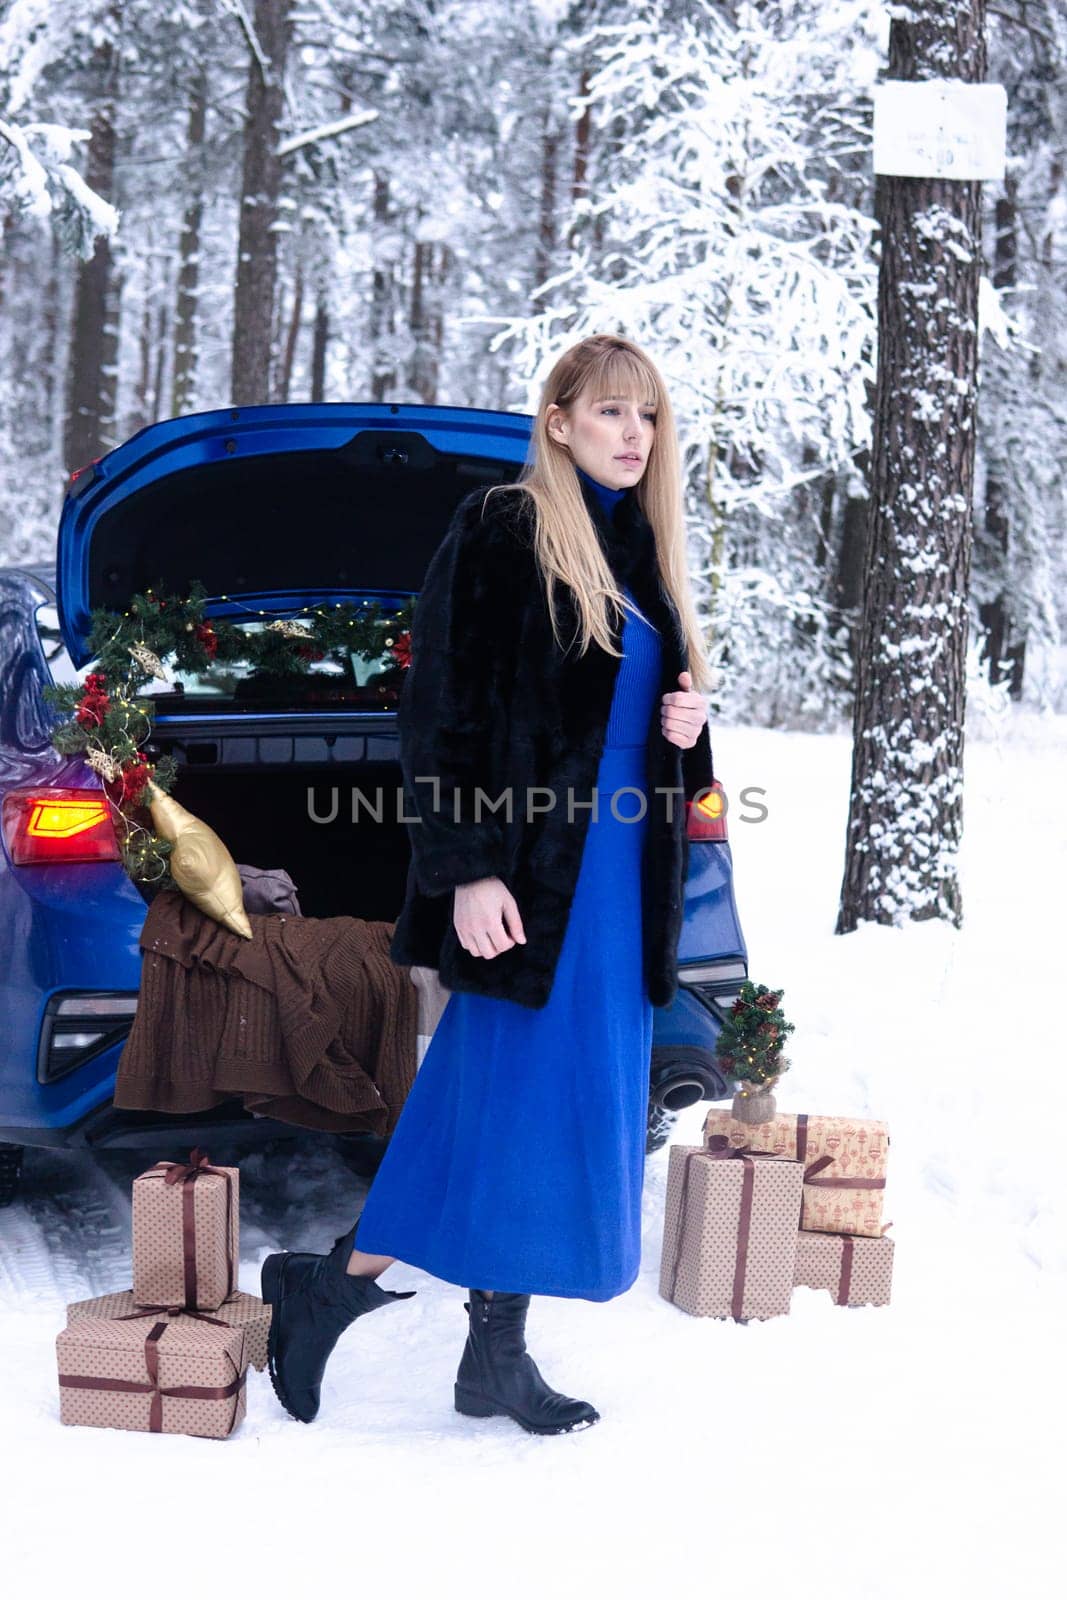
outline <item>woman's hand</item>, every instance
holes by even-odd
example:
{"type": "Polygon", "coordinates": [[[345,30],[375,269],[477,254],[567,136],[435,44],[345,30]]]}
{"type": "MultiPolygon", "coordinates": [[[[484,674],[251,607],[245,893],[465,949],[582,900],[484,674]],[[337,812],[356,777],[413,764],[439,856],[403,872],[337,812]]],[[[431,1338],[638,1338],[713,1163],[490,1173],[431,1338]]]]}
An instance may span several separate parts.
{"type": "Polygon", "coordinates": [[[688,671],[683,671],[678,678],[683,690],[664,694],[661,704],[661,725],[664,736],[671,742],[683,748],[691,748],[696,742],[707,720],[707,708],[703,697],[692,690],[692,677],[688,671]]]}
{"type": "Polygon", "coordinates": [[[493,876],[457,886],[454,891],[453,921],[462,947],[473,955],[490,958],[513,946],[517,941],[525,944],[526,938],[515,899],[499,877],[493,876]]]}

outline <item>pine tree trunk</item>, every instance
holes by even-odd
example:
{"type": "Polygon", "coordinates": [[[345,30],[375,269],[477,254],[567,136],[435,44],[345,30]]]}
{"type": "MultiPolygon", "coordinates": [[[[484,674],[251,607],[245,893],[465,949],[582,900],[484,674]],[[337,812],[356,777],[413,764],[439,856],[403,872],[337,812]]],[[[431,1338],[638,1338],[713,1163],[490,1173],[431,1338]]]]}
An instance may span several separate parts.
{"type": "MultiPolygon", "coordinates": [[[[979,182],[878,175],[875,210],[881,229],[878,366],[868,547],[854,717],[850,812],[837,932],[851,931],[863,920],[892,924],[941,917],[959,925],[963,917],[957,861],[962,832],[962,781],[976,411],[977,305],[980,264],[980,186],[979,182]]],[[[915,0],[905,21],[897,12],[890,26],[890,78],[943,77],[979,82],[985,75],[984,0],[915,0]]]]}
{"type": "Polygon", "coordinates": [[[847,485],[841,520],[841,533],[837,548],[831,597],[830,632],[834,635],[844,623],[849,628],[848,655],[854,667],[858,657],[860,644],[858,624],[861,610],[870,501],[867,492],[858,492],[861,484],[869,482],[870,454],[864,447],[853,455],[854,468],[845,474],[847,485]]]}
{"type": "MultiPolygon", "coordinates": [[[[118,365],[119,304],[121,288],[108,239],[99,237],[90,260],[78,262],[72,313],[72,335],[69,349],[63,451],[66,473],[84,466],[117,444],[116,409],[118,365]]],[[[115,123],[120,71],[119,51],[111,41],[119,32],[119,6],[112,6],[107,14],[108,32],[94,47],[91,66],[96,93],[91,119],[85,178],[88,187],[106,201],[114,200],[115,123]]]]}
{"type": "MultiPolygon", "coordinates": [[[[1023,684],[1024,644],[1015,637],[1013,610],[1006,586],[1002,586],[992,600],[979,607],[980,623],[984,630],[983,657],[988,660],[989,682],[996,685],[1008,674],[1011,698],[1021,699],[1023,684]]],[[[994,288],[1012,288],[1016,281],[1017,177],[1008,173],[1005,182],[1005,194],[996,200],[993,281],[994,288]]],[[[996,550],[1002,574],[1006,573],[1010,542],[1010,521],[1007,513],[1008,489],[992,466],[987,474],[985,489],[985,529],[989,545],[996,550]]]]}
{"type": "MultiPolygon", "coordinates": [[[[168,286],[165,280],[163,290],[160,297],[154,333],[155,357],[152,384],[152,420],[158,420],[165,415],[164,408],[164,389],[169,332],[168,286]]],[[[167,263],[164,261],[164,276],[166,280],[167,274],[167,263]]]]}
{"type": "Polygon", "coordinates": [[[409,372],[409,385],[422,404],[433,404],[436,399],[438,377],[432,340],[431,317],[429,307],[434,279],[433,264],[433,242],[416,239],[414,247],[410,320],[412,347],[409,372]]]}
{"type": "MultiPolygon", "coordinates": [[[[560,137],[555,125],[552,107],[545,107],[542,118],[541,141],[541,170],[539,226],[534,268],[535,287],[542,285],[552,272],[555,259],[557,224],[557,167],[560,137]]],[[[539,309],[541,302],[534,301],[533,306],[539,309]]]]}
{"type": "Polygon", "coordinates": [[[152,231],[150,226],[146,233],[147,243],[144,271],[143,301],[138,339],[138,353],[139,361],[137,381],[124,427],[124,434],[128,436],[142,427],[150,420],[150,396],[152,373],[152,305],[155,264],[152,248],[152,231]]]}
{"type": "Polygon", "coordinates": [[[42,365],[41,379],[43,392],[44,415],[47,420],[47,449],[59,459],[59,444],[65,423],[62,400],[64,377],[61,330],[64,285],[69,282],[66,261],[62,253],[60,238],[57,232],[52,232],[49,271],[41,301],[45,359],[42,365]]]}
{"type": "Polygon", "coordinates": [[[291,29],[291,0],[255,0],[254,31],[265,60],[250,50],[249,62],[241,198],[234,304],[231,387],[232,401],[238,405],[266,403],[270,397],[273,319],[277,268],[275,231],[282,176],[281,162],[276,153],[284,108],[283,86],[291,29]]]}
{"type": "Polygon", "coordinates": [[[392,289],[393,281],[392,250],[382,252],[381,245],[386,238],[390,217],[388,176],[376,173],[374,185],[373,214],[373,238],[375,249],[369,331],[371,376],[370,381],[371,398],[376,402],[383,401],[396,382],[396,373],[391,355],[393,327],[392,289]]]}
{"type": "Polygon", "coordinates": [[[313,340],[311,364],[311,386],[310,399],[312,403],[323,403],[325,399],[325,385],[326,355],[329,331],[329,313],[324,295],[320,293],[316,306],[313,334],[313,340]]]}
{"type": "Polygon", "coordinates": [[[296,349],[302,317],[304,289],[303,270],[297,266],[292,306],[290,314],[276,400],[285,404],[289,398],[296,349]]]}
{"type": "MultiPolygon", "coordinates": [[[[591,112],[589,106],[585,104],[575,125],[574,140],[574,153],[571,190],[571,206],[588,198],[588,166],[591,132],[591,112]]],[[[580,73],[578,91],[580,97],[584,97],[588,92],[591,71],[584,65],[580,73]]]]}
{"type": "Polygon", "coordinates": [[[428,335],[433,352],[435,383],[435,399],[444,357],[445,335],[445,320],[443,308],[446,299],[448,283],[455,263],[454,253],[444,241],[440,241],[436,249],[435,296],[433,310],[430,318],[428,335]]]}
{"type": "Polygon", "coordinates": [[[207,76],[202,73],[194,87],[189,110],[185,180],[187,192],[179,246],[179,265],[174,318],[174,343],[171,394],[171,415],[180,416],[195,408],[198,353],[199,260],[203,212],[203,158],[206,122],[207,76]]]}

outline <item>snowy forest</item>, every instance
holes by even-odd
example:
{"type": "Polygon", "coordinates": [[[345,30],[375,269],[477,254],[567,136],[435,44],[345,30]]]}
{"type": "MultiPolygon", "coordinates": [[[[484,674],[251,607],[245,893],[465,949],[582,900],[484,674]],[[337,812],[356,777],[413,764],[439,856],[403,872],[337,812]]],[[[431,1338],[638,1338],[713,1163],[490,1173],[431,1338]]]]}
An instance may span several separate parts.
{"type": "MultiPolygon", "coordinates": [[[[143,0],[0,0],[0,551],[6,563],[50,559],[66,477],[151,421],[232,402],[376,400],[533,409],[539,380],[562,347],[592,331],[618,331],[648,347],[668,378],[682,433],[693,575],[712,657],[724,669],[713,709],[726,718],[809,732],[842,728],[853,702],[869,502],[879,254],[871,154],[871,90],[887,76],[890,19],[909,8],[857,0],[632,0],[185,0],[163,10],[143,0]]],[[[1055,0],[1006,0],[986,9],[987,81],[1005,85],[1008,113],[1006,178],[981,185],[980,348],[967,677],[970,702],[994,715],[1011,700],[1054,711],[1067,707],[1063,678],[1067,239],[1067,16],[1055,0]]]]}

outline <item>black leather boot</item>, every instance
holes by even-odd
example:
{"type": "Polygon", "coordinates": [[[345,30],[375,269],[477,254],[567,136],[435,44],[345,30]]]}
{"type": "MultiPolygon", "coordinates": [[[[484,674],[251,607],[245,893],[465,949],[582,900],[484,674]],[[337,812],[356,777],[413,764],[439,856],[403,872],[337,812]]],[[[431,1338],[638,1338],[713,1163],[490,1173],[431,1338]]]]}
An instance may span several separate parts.
{"type": "Polygon", "coordinates": [[[327,1361],[343,1331],[360,1315],[398,1299],[411,1297],[416,1291],[383,1291],[374,1278],[345,1272],[359,1221],[337,1241],[328,1256],[288,1251],[267,1257],[261,1271],[262,1299],[273,1307],[268,1338],[268,1368],[274,1390],[282,1406],[296,1419],[310,1423],[319,1411],[321,1382],[327,1361]]]}
{"type": "Polygon", "coordinates": [[[525,1342],[525,1322],[531,1296],[496,1292],[488,1298],[481,1290],[471,1289],[471,1301],[463,1303],[469,1315],[469,1330],[455,1384],[455,1409],[468,1416],[486,1417],[501,1414],[510,1416],[527,1431],[540,1434],[556,1434],[590,1426],[601,1418],[590,1403],[563,1395],[549,1388],[528,1351],[525,1342]]]}

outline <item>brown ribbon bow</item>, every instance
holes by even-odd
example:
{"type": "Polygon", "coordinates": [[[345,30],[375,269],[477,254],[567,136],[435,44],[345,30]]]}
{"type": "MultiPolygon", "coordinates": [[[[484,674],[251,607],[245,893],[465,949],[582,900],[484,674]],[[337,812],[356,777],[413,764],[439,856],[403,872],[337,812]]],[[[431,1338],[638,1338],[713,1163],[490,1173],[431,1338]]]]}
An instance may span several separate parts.
{"type": "Polygon", "coordinates": [[[227,1288],[223,1299],[228,1299],[234,1290],[236,1266],[233,1233],[233,1182],[230,1171],[211,1165],[209,1156],[197,1147],[192,1150],[187,1163],[158,1163],[142,1177],[162,1176],[164,1183],[171,1186],[179,1183],[183,1185],[182,1210],[185,1309],[192,1310],[198,1303],[194,1183],[201,1176],[209,1174],[222,1176],[226,1185],[227,1241],[227,1288]]]}
{"type": "Polygon", "coordinates": [[[210,1157],[197,1146],[190,1153],[187,1163],[170,1163],[165,1177],[165,1183],[171,1184],[181,1181],[185,1181],[203,1171],[214,1171],[210,1164],[210,1157]]]}
{"type": "Polygon", "coordinates": [[[185,1316],[220,1327],[228,1327],[233,1326],[224,1320],[213,1317],[203,1312],[180,1305],[146,1305],[134,1312],[122,1315],[111,1319],[116,1321],[133,1320],[146,1316],[167,1313],[171,1318],[185,1316]]]}

